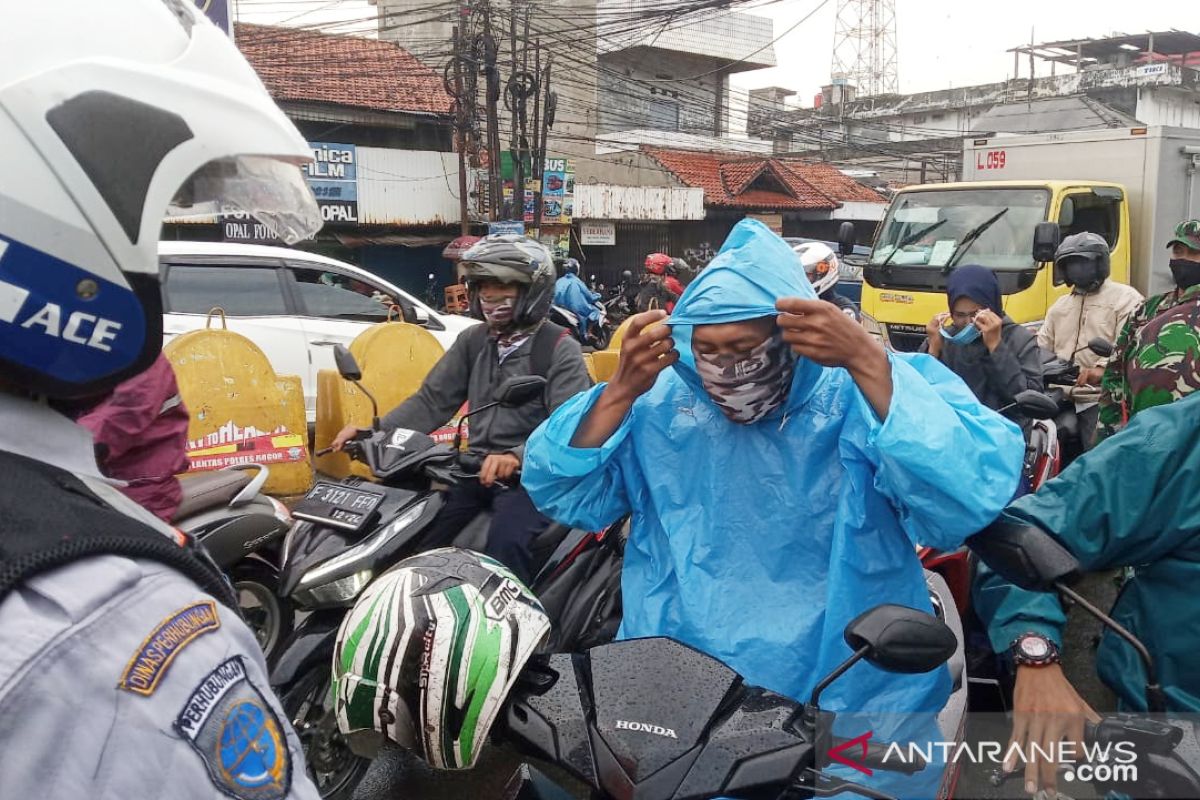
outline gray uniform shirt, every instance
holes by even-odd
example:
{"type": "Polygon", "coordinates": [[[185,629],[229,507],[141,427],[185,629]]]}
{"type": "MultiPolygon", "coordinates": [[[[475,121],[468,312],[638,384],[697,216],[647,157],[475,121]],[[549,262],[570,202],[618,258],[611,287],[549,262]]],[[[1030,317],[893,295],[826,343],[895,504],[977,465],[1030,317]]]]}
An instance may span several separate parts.
{"type": "MultiPolygon", "coordinates": [[[[473,409],[494,401],[493,391],[508,377],[532,374],[531,353],[534,337],[531,336],[501,362],[494,337],[490,337],[472,364],[468,345],[473,330],[462,333],[429,373],[421,387],[414,395],[384,417],[382,424],[385,429],[402,428],[429,433],[447,423],[466,400],[473,409]]],[[[532,402],[517,408],[492,408],[469,419],[471,447],[490,452],[511,452],[523,461],[525,440],[562,403],[592,386],[579,343],[566,334],[556,344],[548,375],[545,398],[548,408],[541,403],[532,402]]]]}
{"type": "MultiPolygon", "coordinates": [[[[30,579],[0,603],[0,798],[71,798],[137,800],[244,797],[250,800],[315,799],[319,796],[306,775],[300,743],[268,686],[266,665],[252,633],[234,612],[207,596],[191,580],[159,563],[116,556],[102,556],[76,562],[30,579]]],[[[30,401],[0,394],[0,448],[71,472],[110,506],[171,536],[173,531],[105,482],[95,464],[90,434],[54,411],[30,401]]]]}

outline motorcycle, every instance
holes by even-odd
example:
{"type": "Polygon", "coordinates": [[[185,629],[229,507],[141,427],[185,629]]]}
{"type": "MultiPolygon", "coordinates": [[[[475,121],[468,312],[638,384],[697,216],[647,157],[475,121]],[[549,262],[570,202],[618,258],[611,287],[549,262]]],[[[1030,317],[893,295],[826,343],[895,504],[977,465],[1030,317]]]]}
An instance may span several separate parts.
{"type": "MultiPolygon", "coordinates": [[[[1132,742],[1137,749],[1137,779],[1135,784],[1115,769],[1106,772],[1112,779],[1094,779],[1090,781],[1100,796],[1187,798],[1200,797],[1200,745],[1194,721],[1167,715],[1165,694],[1158,680],[1154,660],[1146,646],[1129,631],[1073,589],[1070,585],[1081,575],[1080,565],[1071,554],[1046,532],[1034,527],[999,521],[968,540],[968,545],[986,564],[1007,581],[1027,591],[1060,593],[1076,603],[1110,631],[1130,644],[1142,662],[1147,678],[1145,689],[1146,708],[1152,716],[1126,713],[1109,714],[1098,723],[1088,723],[1084,737],[1091,742],[1132,742]]],[[[998,786],[1021,773],[1005,774],[998,771],[992,777],[992,783],[998,786]]]]}
{"type": "Polygon", "coordinates": [[[1043,373],[1049,396],[1059,404],[1059,411],[1054,420],[1062,455],[1061,464],[1062,469],[1085,451],[1074,402],[1066,394],[1064,387],[1073,387],[1080,373],[1080,368],[1073,360],[1078,353],[1088,350],[1103,358],[1111,356],[1115,349],[1112,343],[1096,337],[1073,353],[1070,360],[1058,358],[1055,354],[1044,352],[1043,373]]]}
{"type": "MultiPolygon", "coordinates": [[[[526,665],[505,702],[493,731],[495,739],[512,745],[525,755],[557,766],[591,787],[595,798],[640,798],[650,800],[718,798],[821,797],[847,792],[883,800],[889,795],[822,771],[834,762],[848,763],[851,758],[863,769],[915,774],[927,766],[921,758],[889,758],[887,746],[862,737],[847,740],[832,735],[835,713],[820,709],[821,693],[861,659],[893,673],[926,673],[944,664],[960,646],[952,629],[924,612],[896,605],[882,605],[869,610],[848,624],[843,635],[853,655],[817,684],[806,704],[748,684],[725,664],[669,638],[631,639],[598,647],[584,654],[559,654],[535,657],[526,665]]],[[[503,796],[516,799],[571,796],[527,764],[519,770],[503,796]]]]}
{"type": "MultiPolygon", "coordinates": [[[[337,483],[320,480],[292,510],[297,522],[283,544],[281,592],[307,615],[270,664],[270,681],[300,736],[312,778],[323,797],[350,797],[370,763],[352,754],[339,735],[328,696],[331,656],[342,619],[371,580],[408,556],[446,544],[483,551],[490,519],[481,514],[449,542],[432,542],[428,534],[445,500],[439,487],[476,479],[484,454],[460,451],[462,422],[453,445],[437,444],[428,436],[409,430],[381,431],[376,407],[372,428],[345,445],[349,457],[366,464],[379,483],[352,477],[337,483]]],[[[559,629],[553,644],[569,648],[589,647],[612,639],[620,619],[620,570],[625,542],[620,522],[597,534],[553,524],[535,538],[530,548],[535,575],[531,584],[559,629]]],[[[494,403],[482,405],[462,419],[497,406],[516,407],[540,398],[546,382],[541,376],[516,376],[500,384],[494,403]]],[[[361,374],[348,349],[335,347],[335,360],[342,377],[356,384],[376,404],[361,383],[361,374]]]]}
{"type": "Polygon", "coordinates": [[[608,318],[608,307],[604,302],[598,301],[594,305],[598,316],[597,320],[586,323],[586,334],[580,335],[580,321],[577,315],[568,309],[555,305],[551,307],[549,317],[551,321],[567,329],[580,343],[588,351],[602,350],[606,347],[613,334],[613,329],[608,318]]]}
{"type": "Polygon", "coordinates": [[[289,601],[279,595],[280,577],[276,565],[278,548],[293,522],[291,514],[281,502],[260,493],[270,474],[266,466],[252,464],[208,472],[180,475],[183,498],[171,524],[191,536],[204,547],[219,568],[228,574],[237,595],[240,611],[269,659],[292,631],[294,611],[289,601]]]}

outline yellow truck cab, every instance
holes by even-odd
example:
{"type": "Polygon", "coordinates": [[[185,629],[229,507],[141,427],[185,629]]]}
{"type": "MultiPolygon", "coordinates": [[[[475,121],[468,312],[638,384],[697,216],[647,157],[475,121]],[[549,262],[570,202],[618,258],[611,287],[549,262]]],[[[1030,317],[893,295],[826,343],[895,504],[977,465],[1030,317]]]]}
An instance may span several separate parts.
{"type": "Polygon", "coordinates": [[[965,140],[962,183],[917,185],[900,190],[893,198],[863,270],[862,309],[872,327],[897,351],[914,351],[924,342],[926,325],[935,314],[947,310],[945,287],[950,272],[959,265],[978,264],[992,269],[999,279],[1007,315],[1036,328],[1050,306],[1069,288],[1056,282],[1044,235],[1040,237],[1042,261],[1035,257],[1035,232],[1041,223],[1057,223],[1059,237],[1087,231],[1102,235],[1112,248],[1112,279],[1132,285],[1144,294],[1165,290],[1169,284],[1167,242],[1175,224],[1194,215],[1195,174],[1200,163],[1200,131],[1174,128],[1138,128],[965,140]]]}
{"type": "Polygon", "coordinates": [[[1000,282],[1006,312],[1017,322],[1034,323],[1044,319],[1046,310],[1068,287],[1054,283],[1052,262],[1035,262],[1032,246],[1035,226],[1044,221],[1058,221],[1063,236],[1087,230],[1103,235],[1112,248],[1112,279],[1128,283],[1130,259],[1128,206],[1124,187],[1118,184],[1082,181],[1008,181],[926,185],[902,190],[895,196],[879,231],[870,259],[864,270],[862,311],[885,328],[889,341],[896,350],[912,351],[924,340],[927,322],[936,314],[947,310],[945,290],[949,273],[958,265],[977,264],[992,268],[1000,282]]]}

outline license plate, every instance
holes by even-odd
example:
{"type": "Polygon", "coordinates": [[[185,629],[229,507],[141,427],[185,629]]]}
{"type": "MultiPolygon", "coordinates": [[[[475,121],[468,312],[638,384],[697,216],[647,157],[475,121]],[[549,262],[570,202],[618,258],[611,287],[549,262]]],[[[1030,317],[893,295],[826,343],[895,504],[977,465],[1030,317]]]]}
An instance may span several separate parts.
{"type": "Polygon", "coordinates": [[[364,527],[373,513],[385,497],[379,492],[325,482],[318,482],[313,488],[291,511],[294,517],[351,531],[358,531],[364,527]]]}

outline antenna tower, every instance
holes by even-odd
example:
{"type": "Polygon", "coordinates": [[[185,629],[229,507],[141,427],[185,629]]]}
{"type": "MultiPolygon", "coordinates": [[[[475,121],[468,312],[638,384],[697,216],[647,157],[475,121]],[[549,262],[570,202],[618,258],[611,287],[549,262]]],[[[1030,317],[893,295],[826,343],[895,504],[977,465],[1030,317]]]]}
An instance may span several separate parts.
{"type": "Polygon", "coordinates": [[[834,80],[843,79],[855,87],[859,96],[869,96],[898,93],[895,0],[839,0],[836,25],[832,69],[834,80]]]}

